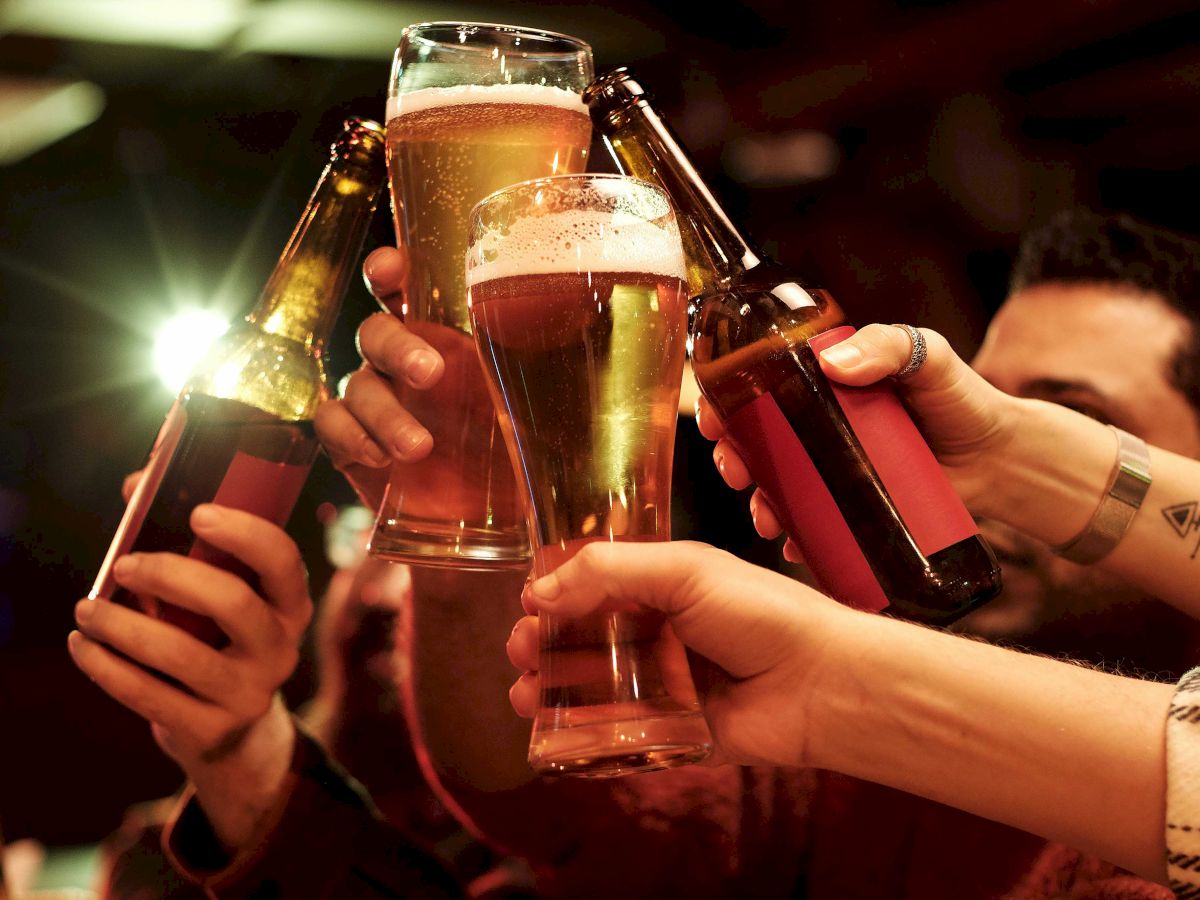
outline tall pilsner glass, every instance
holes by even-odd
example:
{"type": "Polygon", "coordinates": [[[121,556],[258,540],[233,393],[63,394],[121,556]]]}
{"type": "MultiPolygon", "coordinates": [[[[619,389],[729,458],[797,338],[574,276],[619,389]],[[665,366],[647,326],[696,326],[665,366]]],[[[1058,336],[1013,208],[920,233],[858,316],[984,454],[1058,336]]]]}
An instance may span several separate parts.
{"type": "MultiPolygon", "coordinates": [[[[474,333],[510,455],[524,491],[536,576],[548,573],[592,541],[669,541],[672,451],[686,336],[687,275],[677,226],[667,196],[651,184],[622,176],[576,175],[532,181],[494,193],[473,211],[466,269],[474,333]]],[[[695,762],[708,754],[712,740],[700,711],[683,647],[661,615],[612,606],[575,621],[540,615],[540,709],[534,723],[529,762],[539,771],[604,777],[695,762]]]]}
{"type": "Polygon", "coordinates": [[[528,567],[529,551],[519,496],[471,338],[463,265],[470,209],[487,194],[522,180],[584,170],[592,127],[580,95],[593,75],[590,47],[572,37],[518,27],[468,23],[426,23],[405,28],[394,59],[388,96],[387,159],[398,243],[408,251],[411,268],[404,293],[384,304],[445,357],[446,369],[440,385],[422,392],[397,382],[398,398],[433,435],[434,451],[422,463],[394,463],[371,542],[371,553],[414,563],[484,569],[528,567]]]}

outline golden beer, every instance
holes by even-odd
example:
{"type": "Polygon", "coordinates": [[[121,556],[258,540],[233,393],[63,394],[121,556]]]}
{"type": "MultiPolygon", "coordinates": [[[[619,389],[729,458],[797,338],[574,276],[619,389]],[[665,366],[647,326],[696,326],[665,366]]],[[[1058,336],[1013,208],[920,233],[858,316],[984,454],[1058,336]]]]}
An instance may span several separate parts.
{"type": "MultiPolygon", "coordinates": [[[[526,496],[536,575],[546,574],[592,541],[669,541],[672,450],[686,338],[687,285],[677,229],[664,195],[644,183],[602,175],[542,180],[514,187],[486,200],[474,214],[485,222],[473,231],[468,277],[474,334],[513,462],[526,496]]],[[[710,742],[681,646],[660,614],[611,607],[571,622],[542,613],[539,675],[541,702],[530,750],[530,762],[538,771],[610,776],[676,765],[704,757],[710,742]]]]}
{"type": "Polygon", "coordinates": [[[528,565],[529,553],[520,500],[472,342],[463,269],[470,209],[483,197],[514,182],[584,170],[592,128],[580,95],[591,73],[590,51],[574,39],[506,27],[436,23],[408,29],[398,51],[388,103],[387,150],[389,177],[398,243],[409,252],[411,271],[401,304],[390,309],[446,358],[446,372],[438,386],[426,392],[395,385],[400,401],[434,436],[434,450],[424,462],[394,464],[371,543],[371,553],[421,564],[481,568],[521,568],[528,565]]]}

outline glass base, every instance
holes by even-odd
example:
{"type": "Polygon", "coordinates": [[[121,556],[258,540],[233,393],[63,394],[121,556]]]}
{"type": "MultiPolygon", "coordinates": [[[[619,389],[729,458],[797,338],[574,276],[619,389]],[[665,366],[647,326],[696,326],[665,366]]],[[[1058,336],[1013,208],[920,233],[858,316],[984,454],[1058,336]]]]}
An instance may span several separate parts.
{"type": "Polygon", "coordinates": [[[529,755],[530,766],[540,774],[555,774],[594,778],[606,778],[665,769],[703,761],[712,750],[712,739],[704,718],[697,710],[645,717],[623,718],[617,721],[598,721],[566,727],[535,728],[529,755]]]}
{"type": "Polygon", "coordinates": [[[394,520],[377,525],[367,550],[372,556],[415,565],[486,571],[506,570],[522,571],[530,569],[532,559],[524,526],[511,530],[466,528],[441,522],[403,521],[394,520]]]}

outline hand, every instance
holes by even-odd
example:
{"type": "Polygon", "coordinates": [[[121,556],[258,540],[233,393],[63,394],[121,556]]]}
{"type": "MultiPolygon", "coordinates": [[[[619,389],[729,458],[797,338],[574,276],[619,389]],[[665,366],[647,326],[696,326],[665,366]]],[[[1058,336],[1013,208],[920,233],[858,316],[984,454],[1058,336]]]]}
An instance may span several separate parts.
{"type": "MultiPolygon", "coordinates": [[[[973,507],[992,485],[987,460],[1010,440],[1016,429],[1015,399],[991,386],[959,357],[939,333],[921,328],[927,344],[927,360],[919,371],[895,384],[916,423],[969,509],[973,507]]],[[[851,386],[869,385],[897,373],[910,360],[911,340],[902,328],[874,323],[859,330],[848,339],[823,351],[819,360],[823,371],[831,380],[851,386]]],[[[713,459],[726,482],[738,491],[753,483],[745,464],[724,436],[724,427],[710,404],[702,398],[697,405],[697,423],[702,435],[717,442],[713,459]]],[[[757,532],[768,539],[778,536],[782,529],[764,496],[756,490],[749,503],[757,532]]],[[[800,562],[796,548],[789,542],[785,547],[785,557],[800,562]]]]}
{"type": "MultiPolygon", "coordinates": [[[[791,579],[750,564],[716,548],[696,543],[596,543],[590,544],[556,570],[527,586],[522,599],[528,613],[549,612],[567,619],[581,616],[603,605],[635,605],[665,613],[678,639],[710,664],[693,672],[704,711],[717,746],[712,760],[717,763],[806,765],[808,704],[820,680],[823,659],[840,635],[854,628],[858,613],[791,579]]],[[[509,659],[517,668],[527,670],[509,691],[512,705],[521,716],[532,717],[538,706],[537,671],[538,631],[536,614],[520,619],[507,643],[509,659]]]]}
{"type": "Polygon", "coordinates": [[[199,538],[245,563],[261,579],[261,596],[239,577],[197,560],[167,553],[134,553],[119,560],[114,570],[117,583],[131,591],[155,597],[214,620],[231,642],[219,651],[167,623],[106,600],[81,600],[75,608],[79,631],[72,632],[67,645],[77,666],[111,696],[149,721],[157,743],[188,773],[221,838],[237,846],[253,823],[246,820],[248,805],[255,796],[268,806],[286,774],[294,735],[277,691],[297,665],[299,642],[313,612],[304,568],[296,544],[275,525],[247,513],[204,503],[195,509],[189,523],[199,538]],[[231,794],[238,809],[230,816],[221,815],[224,795],[231,794]]]}
{"type": "Polygon", "coordinates": [[[316,412],[315,428],[332,461],[354,487],[364,505],[373,510],[378,509],[386,485],[392,459],[415,463],[429,455],[434,439],[426,427],[401,402],[396,393],[402,384],[422,392],[440,382],[446,363],[436,349],[405,326],[399,316],[409,273],[408,255],[397,248],[377,248],[364,262],[364,281],[381,305],[395,313],[378,313],[366,319],[358,329],[357,344],[364,363],[346,382],[343,397],[324,401],[316,412]]]}

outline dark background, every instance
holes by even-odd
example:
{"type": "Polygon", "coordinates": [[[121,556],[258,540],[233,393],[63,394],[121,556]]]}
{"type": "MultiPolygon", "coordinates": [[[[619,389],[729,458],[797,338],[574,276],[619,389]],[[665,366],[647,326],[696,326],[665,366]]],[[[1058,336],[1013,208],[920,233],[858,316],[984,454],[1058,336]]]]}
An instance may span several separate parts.
{"type": "MultiPolygon", "coordinates": [[[[127,803],[172,791],[179,775],[154,747],[144,723],[107,699],[71,667],[64,647],[74,601],[86,592],[120,514],[120,478],[139,463],[171,399],[152,374],[149,351],[154,330],[172,311],[194,302],[237,314],[251,304],[289,233],[345,114],[382,115],[391,48],[408,22],[453,18],[532,25],[573,33],[593,43],[598,69],[634,65],[733,212],[768,248],[829,286],[856,320],[912,321],[939,328],[969,355],[999,301],[1021,230],[1072,203],[1128,212],[1189,232],[1200,232],[1197,106],[1200,83],[1200,16],[1191,3],[1160,0],[845,0],[800,4],[786,0],[722,3],[716,16],[691,3],[444,3],[433,7],[375,0],[193,0],[175,5],[144,0],[10,0],[0,6],[0,145],[16,120],[2,118],[28,79],[87,80],[104,91],[104,107],[96,122],[0,169],[0,759],[0,818],[7,839],[34,836],[51,845],[93,841],[114,827],[127,803]]],[[[741,498],[718,492],[704,446],[685,423],[677,472],[705,501],[681,491],[679,527],[762,560],[776,551],[749,538],[741,498]]],[[[321,462],[292,521],[319,589],[327,573],[315,508],[351,499],[345,485],[321,462]]],[[[373,304],[356,281],[331,352],[335,378],[354,367],[353,330],[373,304]]],[[[368,243],[391,241],[384,209],[368,243]]],[[[291,691],[302,697],[309,675],[303,671],[291,691]]]]}

